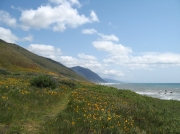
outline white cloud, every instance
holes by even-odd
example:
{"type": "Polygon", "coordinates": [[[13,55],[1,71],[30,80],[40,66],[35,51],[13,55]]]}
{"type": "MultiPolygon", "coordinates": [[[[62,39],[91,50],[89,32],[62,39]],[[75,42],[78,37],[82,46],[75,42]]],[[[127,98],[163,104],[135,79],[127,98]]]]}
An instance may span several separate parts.
{"type": "Polygon", "coordinates": [[[92,10],[90,14],[90,18],[92,22],[99,22],[99,20],[95,12],[92,10]]]}
{"type": "Polygon", "coordinates": [[[0,36],[1,34],[0,38],[10,43],[16,43],[18,41],[32,41],[33,40],[33,36],[31,35],[27,36],[23,38],[20,38],[16,36],[16,35],[12,33],[10,29],[5,29],[7,28],[0,27],[0,36]]]}
{"type": "Polygon", "coordinates": [[[42,56],[50,58],[54,58],[60,55],[61,54],[61,50],[58,48],[53,47],[55,46],[40,44],[32,44],[26,48],[30,51],[42,56]]]}
{"type": "Polygon", "coordinates": [[[103,72],[103,75],[110,77],[109,76],[111,77],[114,76],[123,76],[124,75],[121,71],[113,70],[106,70],[103,72]]]}
{"type": "Polygon", "coordinates": [[[81,5],[78,0],[48,0],[51,2],[59,5],[60,4],[67,4],[73,6],[74,5],[78,5],[76,6],[81,7],[81,5]]]}
{"type": "Polygon", "coordinates": [[[148,64],[152,65],[155,64],[157,65],[166,64],[164,65],[169,64],[180,64],[180,54],[170,53],[148,53],[141,56],[137,56],[136,58],[136,56],[132,58],[132,61],[134,61],[140,64],[148,64]]]}
{"type": "Polygon", "coordinates": [[[123,57],[119,55],[115,55],[108,57],[110,58],[104,59],[104,61],[105,63],[110,64],[116,64],[125,66],[131,69],[141,69],[141,68],[145,69],[152,70],[152,67],[156,67],[157,66],[162,67],[175,66],[180,65],[180,54],[168,53],[145,53],[145,54],[137,56],[129,55],[124,55],[123,57]]]}
{"type": "Polygon", "coordinates": [[[30,35],[25,37],[21,40],[24,41],[30,41],[28,42],[33,41],[33,37],[34,36],[30,35]]]}
{"type": "Polygon", "coordinates": [[[68,67],[71,67],[79,65],[79,60],[71,56],[60,56],[58,60],[58,61],[68,67]]]}
{"type": "Polygon", "coordinates": [[[97,22],[99,21],[97,16],[94,11],[91,11],[89,18],[82,14],[83,15],[80,15],[76,8],[73,7],[73,5],[80,5],[80,3],[76,0],[51,0],[51,2],[55,2],[57,5],[53,6],[49,4],[47,5],[43,5],[37,8],[38,9],[23,10],[21,15],[20,20],[22,22],[22,26],[21,27],[26,30],[30,29],[31,28],[39,29],[44,28],[42,29],[47,29],[49,28],[54,30],[55,31],[63,31],[67,28],[75,28],[81,25],[88,23],[97,22]]]}
{"type": "MultiPolygon", "coordinates": [[[[92,43],[94,47],[98,50],[104,51],[108,53],[108,58],[107,58],[103,60],[105,64],[109,65],[111,64],[115,64],[130,68],[131,69],[139,69],[141,68],[151,70],[153,69],[151,67],[159,66],[160,67],[167,67],[173,65],[180,65],[180,54],[170,53],[165,53],[167,52],[161,53],[153,53],[151,52],[147,53],[143,53],[135,55],[133,53],[132,49],[129,47],[121,45],[122,44],[115,43],[112,41],[118,41],[119,39],[114,35],[106,35],[96,32],[100,37],[101,35],[101,40],[93,41],[92,43]]],[[[85,29],[85,31],[88,31],[88,29],[85,29]]],[[[90,28],[89,31],[91,31],[90,28]]]]}
{"type": "Polygon", "coordinates": [[[70,2],[74,5],[78,5],[76,6],[81,7],[81,5],[78,0],[70,0],[70,2]]]}
{"type": "Polygon", "coordinates": [[[96,34],[100,36],[101,37],[100,40],[111,41],[119,41],[119,38],[113,34],[111,35],[105,35],[96,31],[96,30],[92,28],[93,29],[83,29],[82,32],[84,34],[96,34]]]}
{"type": "Polygon", "coordinates": [[[114,41],[119,41],[119,38],[112,34],[113,35],[106,35],[99,33],[98,34],[102,39],[101,40],[114,41]]]}
{"type": "MultiPolygon", "coordinates": [[[[100,69],[98,68],[102,68],[102,65],[96,60],[89,58],[89,60],[84,60],[80,55],[80,58],[75,58],[71,56],[60,56],[58,59],[58,61],[66,66],[70,67],[77,66],[81,66],[92,70],[96,72],[100,69]]],[[[78,55],[79,57],[79,54],[78,55]]]]}
{"type": "Polygon", "coordinates": [[[81,64],[80,65],[87,68],[91,69],[93,71],[98,72],[100,68],[102,68],[103,67],[101,63],[100,63],[96,60],[97,61],[93,60],[87,61],[82,60],[84,61],[81,60],[81,64]]]}
{"type": "Polygon", "coordinates": [[[0,38],[8,42],[13,43],[14,43],[19,40],[19,38],[11,32],[11,30],[1,27],[0,28],[0,38]]]}
{"type": "Polygon", "coordinates": [[[95,41],[94,40],[93,45],[96,49],[105,51],[113,55],[122,55],[120,56],[126,55],[130,55],[128,54],[132,53],[132,49],[128,47],[126,47],[120,44],[116,44],[110,41],[95,41]]]}
{"type": "Polygon", "coordinates": [[[83,53],[76,55],[79,57],[77,58],[70,56],[60,55],[62,54],[60,49],[53,47],[55,46],[40,44],[31,44],[28,48],[28,50],[42,56],[47,57],[59,62],[68,67],[79,66],[81,66],[90,69],[99,75],[105,77],[119,76],[123,76],[124,75],[121,71],[113,70],[114,69],[109,70],[105,69],[105,65],[103,65],[97,61],[97,58],[91,55],[87,55],[83,53]]]}
{"type": "Polygon", "coordinates": [[[91,55],[86,55],[83,53],[79,54],[78,53],[78,57],[82,59],[89,60],[87,61],[91,60],[89,61],[93,60],[97,60],[96,57],[95,57],[91,55]]]}
{"type": "Polygon", "coordinates": [[[1,15],[0,20],[0,24],[1,22],[6,24],[7,25],[12,27],[16,27],[17,23],[16,24],[16,19],[10,16],[8,12],[1,10],[0,11],[0,17],[1,15]]]}
{"type": "Polygon", "coordinates": [[[163,68],[171,66],[180,66],[180,54],[170,53],[165,53],[167,52],[161,53],[151,53],[153,52],[146,53],[134,54],[131,48],[118,43],[114,43],[119,41],[119,38],[113,34],[111,35],[106,35],[98,32],[94,29],[83,29],[82,32],[84,34],[97,34],[97,35],[102,38],[96,40],[92,42],[92,45],[98,50],[107,52],[107,53],[106,57],[108,58],[103,59],[103,62],[99,67],[95,68],[91,67],[88,65],[93,70],[102,76],[111,77],[117,77],[124,76],[125,74],[119,70],[119,71],[113,69],[114,65],[117,68],[119,65],[119,68],[133,69],[133,70],[137,69],[141,69],[150,70],[150,71],[154,70],[158,67],[163,68]],[[111,68],[110,70],[107,70],[106,67],[111,68]],[[98,68],[103,68],[101,69],[98,68]]]}
{"type": "Polygon", "coordinates": [[[84,34],[94,34],[98,32],[94,29],[83,29],[82,32],[84,34]]]}
{"type": "Polygon", "coordinates": [[[58,60],[60,62],[65,65],[69,67],[78,66],[80,66],[91,69],[91,70],[95,71],[99,68],[102,68],[102,65],[97,61],[96,57],[92,56],[93,55],[78,54],[78,57],[80,58],[76,58],[69,56],[60,56],[58,60]]]}
{"type": "Polygon", "coordinates": [[[22,10],[22,8],[13,6],[14,5],[11,5],[11,9],[17,10],[20,11],[22,10]]]}
{"type": "Polygon", "coordinates": [[[78,55],[79,58],[75,58],[71,56],[63,55],[62,54],[61,50],[58,48],[53,47],[55,46],[40,44],[32,44],[30,45],[29,45],[27,49],[32,52],[42,56],[50,58],[63,64],[66,66],[70,67],[77,66],[81,66],[93,69],[97,69],[96,68],[101,66],[101,64],[97,62],[97,61],[96,57],[95,57],[91,55],[87,55],[83,53],[79,54],[78,55]]]}
{"type": "Polygon", "coordinates": [[[84,53],[78,54],[78,57],[80,58],[75,58],[71,56],[63,55],[62,54],[61,50],[58,48],[53,47],[55,46],[40,44],[32,44],[30,45],[29,45],[27,49],[32,52],[42,56],[50,58],[63,64],[66,66],[70,67],[77,66],[81,66],[89,68],[94,69],[101,66],[101,64],[97,62],[97,61],[96,57],[92,56],[93,55],[89,55],[83,54],[84,53]]]}

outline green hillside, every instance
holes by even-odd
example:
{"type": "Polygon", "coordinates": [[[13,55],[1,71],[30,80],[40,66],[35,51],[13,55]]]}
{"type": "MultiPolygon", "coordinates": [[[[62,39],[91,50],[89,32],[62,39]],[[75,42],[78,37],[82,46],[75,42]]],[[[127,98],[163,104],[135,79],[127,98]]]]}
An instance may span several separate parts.
{"type": "Polygon", "coordinates": [[[61,64],[57,62],[47,58],[40,56],[37,55],[15,44],[9,43],[4,42],[6,41],[0,40],[0,68],[5,69],[11,71],[18,71],[27,72],[25,71],[32,72],[42,72],[51,74],[55,73],[69,78],[81,80],[85,80],[85,79],[77,74],[73,71],[61,64]]]}
{"type": "Polygon", "coordinates": [[[9,44],[1,40],[0,41],[0,66],[1,70],[5,70],[15,72],[37,72],[41,70],[44,71],[46,70],[31,60],[15,50],[13,48],[9,47],[9,44]]]}
{"type": "Polygon", "coordinates": [[[111,87],[95,84],[88,82],[64,66],[50,59],[38,56],[16,45],[4,42],[5,41],[0,40],[0,134],[179,134],[180,132],[180,102],[173,100],[162,100],[140,95],[128,90],[121,90],[111,87]]]}

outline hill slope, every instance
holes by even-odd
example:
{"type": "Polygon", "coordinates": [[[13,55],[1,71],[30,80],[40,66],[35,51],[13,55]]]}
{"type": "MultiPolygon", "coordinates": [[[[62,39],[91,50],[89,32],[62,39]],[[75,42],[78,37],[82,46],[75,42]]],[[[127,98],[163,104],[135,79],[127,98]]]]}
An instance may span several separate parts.
{"type": "MultiPolygon", "coordinates": [[[[60,67],[68,69],[62,65],[50,59],[37,56],[22,48],[16,45],[10,44],[0,40],[0,134],[18,134],[22,133],[31,134],[51,134],[64,133],[62,134],[81,133],[112,133],[141,134],[145,133],[172,134],[178,134],[180,131],[180,111],[179,113],[180,106],[180,102],[173,100],[162,100],[145,96],[142,96],[129,90],[120,90],[112,87],[95,84],[83,81],[79,81],[68,79],[61,79],[61,77],[55,78],[50,80],[57,83],[55,89],[50,86],[46,87],[47,88],[32,85],[32,80],[40,81],[44,83],[37,73],[37,77],[33,75],[26,75],[28,73],[34,71],[35,73],[52,71],[48,65],[56,65],[60,67]],[[2,75],[1,70],[12,72],[7,75],[2,75]],[[20,73],[25,71],[25,75],[13,75],[17,72],[20,73]],[[31,60],[32,56],[36,56],[40,59],[31,60]],[[27,53],[22,54],[20,51],[27,51],[27,53]],[[19,52],[14,47],[19,47],[19,52]],[[29,54],[29,56],[25,56],[25,54],[29,54]],[[41,61],[41,58],[44,62],[41,61]]],[[[85,68],[85,72],[91,71],[85,68]]],[[[71,75],[73,73],[66,71],[71,75]]]]}
{"type": "Polygon", "coordinates": [[[92,71],[86,68],[80,67],[81,66],[78,66],[70,68],[78,74],[90,81],[92,82],[99,83],[105,83],[106,81],[102,79],[102,78],[92,71]]]}
{"type": "Polygon", "coordinates": [[[84,78],[77,74],[75,72],[61,64],[57,62],[47,58],[39,56],[15,44],[9,43],[8,43],[0,39],[0,68],[5,69],[10,71],[14,71],[41,72],[41,73],[44,72],[56,73],[70,78],[81,80],[85,80],[84,78]]]}
{"type": "Polygon", "coordinates": [[[0,68],[4,70],[15,72],[37,72],[41,70],[41,71],[45,71],[46,70],[39,65],[31,60],[27,57],[26,57],[12,48],[10,47],[9,43],[7,43],[2,40],[0,40],[0,68]]]}

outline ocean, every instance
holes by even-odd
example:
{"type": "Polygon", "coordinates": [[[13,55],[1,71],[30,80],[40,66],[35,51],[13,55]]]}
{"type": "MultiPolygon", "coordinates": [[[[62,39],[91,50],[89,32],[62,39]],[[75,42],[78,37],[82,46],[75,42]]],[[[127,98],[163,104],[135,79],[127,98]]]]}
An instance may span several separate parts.
{"type": "Polygon", "coordinates": [[[150,96],[156,98],[167,100],[176,100],[180,101],[180,83],[119,83],[121,84],[113,83],[115,84],[111,83],[112,84],[108,83],[110,84],[105,84],[107,85],[118,88],[119,89],[128,89],[142,95],[150,96]]]}

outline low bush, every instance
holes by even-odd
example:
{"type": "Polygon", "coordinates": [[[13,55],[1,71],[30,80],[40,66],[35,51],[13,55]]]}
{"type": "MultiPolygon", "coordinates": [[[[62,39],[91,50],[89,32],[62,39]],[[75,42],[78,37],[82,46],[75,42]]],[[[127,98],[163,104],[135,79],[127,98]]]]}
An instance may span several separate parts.
{"type": "Polygon", "coordinates": [[[0,70],[0,74],[7,75],[11,74],[11,73],[5,70],[1,69],[0,70]]]}
{"type": "Polygon", "coordinates": [[[71,88],[72,89],[74,89],[76,86],[75,82],[74,82],[70,80],[61,80],[60,83],[61,84],[65,85],[71,88]]]}
{"type": "Polygon", "coordinates": [[[56,80],[51,77],[52,76],[44,75],[39,75],[41,76],[37,76],[31,79],[30,83],[31,85],[39,88],[48,87],[53,89],[57,87],[57,82],[55,81],[56,80]]]}

